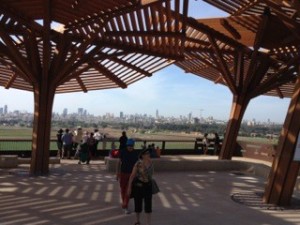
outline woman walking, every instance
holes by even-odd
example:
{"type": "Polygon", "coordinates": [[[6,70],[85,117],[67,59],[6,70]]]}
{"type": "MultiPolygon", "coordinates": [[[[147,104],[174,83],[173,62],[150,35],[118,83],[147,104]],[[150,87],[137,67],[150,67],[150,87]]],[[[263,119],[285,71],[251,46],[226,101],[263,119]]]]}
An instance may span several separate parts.
{"type": "Polygon", "coordinates": [[[153,192],[152,187],[153,178],[152,180],[153,170],[153,165],[150,156],[150,149],[146,149],[141,152],[139,161],[135,165],[133,169],[129,180],[128,191],[128,196],[132,196],[134,199],[136,217],[136,221],[135,225],[140,225],[140,215],[142,211],[143,201],[144,203],[144,210],[146,214],[147,225],[151,225],[152,202],[152,196],[153,192]]]}

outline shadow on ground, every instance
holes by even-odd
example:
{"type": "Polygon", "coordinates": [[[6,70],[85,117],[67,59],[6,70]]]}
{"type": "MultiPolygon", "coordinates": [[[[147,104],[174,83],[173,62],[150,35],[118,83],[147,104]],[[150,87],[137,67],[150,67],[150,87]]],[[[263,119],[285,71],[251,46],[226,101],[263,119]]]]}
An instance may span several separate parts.
{"type": "MultiPolygon", "coordinates": [[[[33,225],[42,224],[73,225],[77,224],[92,225],[100,224],[111,225],[129,225],[134,224],[134,215],[124,215],[120,207],[119,187],[114,175],[105,171],[104,162],[95,162],[89,165],[77,165],[75,161],[66,161],[59,165],[51,165],[51,175],[44,177],[30,177],[27,172],[29,168],[25,166],[12,171],[0,170],[0,225],[14,224],[21,225],[28,224],[33,225]]],[[[232,201],[231,196],[237,193],[263,192],[264,181],[257,177],[226,172],[211,172],[196,172],[162,173],[156,175],[161,191],[153,200],[154,207],[153,220],[153,225],[217,225],[221,224],[236,225],[291,225],[300,224],[300,217],[299,210],[266,210],[262,208],[245,206],[232,201]]]]}

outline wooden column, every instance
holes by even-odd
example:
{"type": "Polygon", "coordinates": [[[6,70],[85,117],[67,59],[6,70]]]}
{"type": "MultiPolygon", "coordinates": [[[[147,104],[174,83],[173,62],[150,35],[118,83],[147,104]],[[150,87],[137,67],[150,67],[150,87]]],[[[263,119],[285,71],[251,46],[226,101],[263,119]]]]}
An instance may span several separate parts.
{"type": "Polygon", "coordinates": [[[38,70],[37,78],[37,82],[33,85],[34,91],[34,119],[32,145],[32,155],[30,171],[32,175],[45,175],[49,173],[50,134],[51,128],[52,110],[55,92],[55,88],[53,84],[53,79],[51,79],[50,69],[51,53],[50,33],[51,27],[51,0],[44,0],[44,12],[43,35],[43,54],[42,69],[38,70]]]}
{"type": "Polygon", "coordinates": [[[241,95],[234,95],[233,100],[230,117],[229,121],[227,125],[226,132],[223,142],[221,151],[219,157],[219,159],[225,159],[230,160],[236,147],[236,142],[241,123],[243,117],[247,107],[250,100],[248,97],[241,95]]]}
{"type": "Polygon", "coordinates": [[[293,192],[293,191],[298,174],[299,170],[299,162],[294,162],[293,159],[298,135],[300,128],[300,78],[298,78],[295,87],[295,91],[292,98],[280,137],[279,142],[276,153],[266,187],[264,197],[264,202],[279,205],[289,205],[293,192]]]}
{"type": "Polygon", "coordinates": [[[49,173],[49,157],[50,149],[49,151],[50,141],[51,120],[52,116],[52,109],[54,97],[54,91],[48,90],[50,89],[46,87],[47,85],[46,81],[44,81],[43,84],[35,88],[34,93],[34,117],[33,134],[32,155],[30,171],[32,175],[45,175],[49,173]]]}

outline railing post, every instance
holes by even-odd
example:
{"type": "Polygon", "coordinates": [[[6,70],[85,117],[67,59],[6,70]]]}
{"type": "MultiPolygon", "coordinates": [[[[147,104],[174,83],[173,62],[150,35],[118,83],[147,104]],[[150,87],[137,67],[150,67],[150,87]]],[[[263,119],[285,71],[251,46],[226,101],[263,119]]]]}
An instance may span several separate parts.
{"type": "Polygon", "coordinates": [[[162,150],[165,150],[165,141],[162,141],[162,150]]]}

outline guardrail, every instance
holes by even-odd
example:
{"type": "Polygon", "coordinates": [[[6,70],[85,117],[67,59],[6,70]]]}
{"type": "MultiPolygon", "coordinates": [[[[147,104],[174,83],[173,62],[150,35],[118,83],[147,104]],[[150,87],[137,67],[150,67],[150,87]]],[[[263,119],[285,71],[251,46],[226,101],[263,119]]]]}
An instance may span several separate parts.
{"type": "MultiPolygon", "coordinates": [[[[148,146],[153,144],[161,149],[162,155],[166,155],[170,154],[174,155],[185,154],[199,154],[203,153],[203,148],[202,143],[200,139],[194,140],[136,140],[135,149],[140,150],[142,149],[144,145],[148,146]]],[[[0,154],[16,154],[22,157],[30,157],[31,153],[32,139],[0,139],[0,154]]],[[[103,140],[98,143],[98,155],[104,156],[109,154],[108,153],[112,148],[112,143],[114,142],[116,147],[118,147],[119,143],[117,139],[106,139],[108,140],[103,140]]],[[[55,157],[57,150],[56,139],[50,139],[50,155],[55,157]]],[[[209,148],[209,153],[212,154],[214,148],[213,141],[209,148]]]]}

